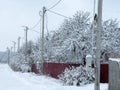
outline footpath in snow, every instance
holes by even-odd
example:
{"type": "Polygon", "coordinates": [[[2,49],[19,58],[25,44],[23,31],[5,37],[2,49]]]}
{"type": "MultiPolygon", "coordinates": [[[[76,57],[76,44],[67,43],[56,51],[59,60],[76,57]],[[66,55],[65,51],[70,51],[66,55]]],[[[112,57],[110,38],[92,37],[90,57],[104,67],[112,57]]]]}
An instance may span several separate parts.
{"type": "MultiPolygon", "coordinates": [[[[63,86],[61,82],[58,80],[45,76],[39,76],[32,73],[25,73],[15,72],[11,70],[7,64],[0,64],[0,90],[94,90],[94,84],[87,85],[81,86],[63,86]]],[[[109,90],[107,89],[108,85],[106,84],[101,84],[101,86],[100,84],[101,88],[100,90],[109,90]]]]}

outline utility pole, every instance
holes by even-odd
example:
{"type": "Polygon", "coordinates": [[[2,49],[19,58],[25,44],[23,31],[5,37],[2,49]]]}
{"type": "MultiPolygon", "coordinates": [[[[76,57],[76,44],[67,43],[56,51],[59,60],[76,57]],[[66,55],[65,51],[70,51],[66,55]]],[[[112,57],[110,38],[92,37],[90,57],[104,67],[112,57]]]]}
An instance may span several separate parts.
{"type": "Polygon", "coordinates": [[[27,60],[27,56],[28,44],[27,46],[28,41],[27,37],[28,29],[30,29],[26,26],[22,26],[26,28],[24,29],[25,33],[25,60],[27,60]]]}
{"type": "Polygon", "coordinates": [[[9,66],[10,58],[10,50],[7,46],[7,50],[8,58],[8,64],[9,66]]]}
{"type": "Polygon", "coordinates": [[[11,58],[12,56],[13,50],[12,52],[13,47],[11,45],[11,50],[10,54],[11,58]]]}
{"type": "Polygon", "coordinates": [[[20,49],[20,41],[21,37],[18,37],[18,53],[20,49]]]}
{"type": "Polygon", "coordinates": [[[47,8],[43,7],[42,18],[42,36],[41,49],[41,53],[42,63],[44,60],[44,20],[46,9],[47,8]]]}
{"type": "Polygon", "coordinates": [[[14,41],[12,41],[14,45],[14,53],[15,55],[16,46],[16,42],[14,41]]]}
{"type": "Polygon", "coordinates": [[[95,22],[94,18],[95,14],[96,2],[96,0],[94,0],[93,15],[93,26],[91,36],[92,34],[92,60],[93,62],[95,57],[94,54],[94,48],[95,50],[94,43],[94,36],[95,26],[95,22]]]}
{"type": "Polygon", "coordinates": [[[102,0],[98,0],[98,11],[97,24],[97,30],[96,37],[97,35],[96,40],[97,40],[96,43],[96,68],[95,73],[96,71],[95,78],[95,90],[100,90],[100,62],[101,48],[101,37],[102,23],[102,0]]]}

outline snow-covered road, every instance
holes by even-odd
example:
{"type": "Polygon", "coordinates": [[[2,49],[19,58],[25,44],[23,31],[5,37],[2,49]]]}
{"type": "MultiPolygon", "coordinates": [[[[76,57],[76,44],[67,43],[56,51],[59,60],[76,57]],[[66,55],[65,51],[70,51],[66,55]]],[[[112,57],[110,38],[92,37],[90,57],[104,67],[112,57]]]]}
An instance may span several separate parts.
{"type": "MultiPolygon", "coordinates": [[[[84,86],[79,87],[75,86],[63,86],[61,82],[60,84],[60,81],[55,79],[44,76],[38,76],[32,73],[27,73],[13,72],[9,67],[7,64],[0,64],[0,90],[94,90],[94,84],[92,84],[84,86]]],[[[107,90],[107,84],[101,84],[101,90],[107,90]]]]}

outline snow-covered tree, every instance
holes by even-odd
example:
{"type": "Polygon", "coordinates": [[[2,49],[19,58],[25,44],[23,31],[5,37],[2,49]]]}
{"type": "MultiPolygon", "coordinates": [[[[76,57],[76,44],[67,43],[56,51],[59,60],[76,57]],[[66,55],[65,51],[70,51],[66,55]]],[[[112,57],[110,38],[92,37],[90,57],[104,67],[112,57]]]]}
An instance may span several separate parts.
{"type": "Polygon", "coordinates": [[[83,58],[84,58],[86,54],[90,52],[91,44],[90,39],[91,41],[90,36],[91,38],[90,33],[90,20],[89,13],[78,12],[72,17],[74,18],[66,19],[64,22],[61,26],[58,31],[56,31],[51,39],[52,43],[52,47],[55,49],[59,49],[58,52],[55,52],[58,54],[57,57],[60,56],[60,57],[56,59],[64,62],[72,62],[77,63],[77,62],[81,63],[83,58]]]}
{"type": "Polygon", "coordinates": [[[119,24],[117,20],[113,20],[111,19],[109,20],[108,20],[104,22],[103,21],[103,25],[102,40],[102,47],[103,51],[105,51],[109,53],[112,52],[116,53],[120,53],[119,48],[120,50],[120,29],[118,28],[119,26],[119,24]]]}
{"type": "Polygon", "coordinates": [[[112,53],[120,54],[120,50],[119,52],[120,48],[120,34],[119,23],[116,19],[112,20],[114,19],[110,19],[103,22],[102,39],[102,45],[101,43],[102,49],[101,53],[102,57],[103,57],[108,60],[109,54],[112,53]]]}

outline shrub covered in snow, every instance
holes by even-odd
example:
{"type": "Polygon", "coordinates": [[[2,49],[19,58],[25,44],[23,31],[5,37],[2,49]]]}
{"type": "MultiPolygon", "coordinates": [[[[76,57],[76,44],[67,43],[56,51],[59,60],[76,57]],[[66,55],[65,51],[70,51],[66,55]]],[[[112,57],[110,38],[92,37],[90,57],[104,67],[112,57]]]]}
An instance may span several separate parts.
{"type": "Polygon", "coordinates": [[[11,68],[15,71],[28,72],[32,71],[31,70],[31,68],[32,64],[37,62],[37,59],[33,58],[35,57],[34,53],[34,49],[36,49],[36,48],[32,41],[29,41],[28,44],[28,48],[26,53],[25,49],[26,51],[25,46],[25,44],[22,44],[24,45],[20,48],[19,52],[17,52],[13,55],[11,57],[9,64],[11,68]]]}
{"type": "Polygon", "coordinates": [[[92,83],[93,81],[94,83],[95,78],[94,73],[94,69],[93,68],[89,69],[89,72],[85,67],[81,66],[79,67],[75,67],[77,68],[73,67],[65,69],[65,71],[61,74],[59,75],[59,79],[62,80],[65,85],[75,85],[79,86],[92,83]]]}
{"type": "Polygon", "coordinates": [[[16,71],[27,72],[31,71],[30,65],[27,61],[25,64],[25,56],[24,55],[19,53],[20,54],[15,54],[17,55],[13,56],[9,64],[12,69],[12,70],[16,71]]]}

